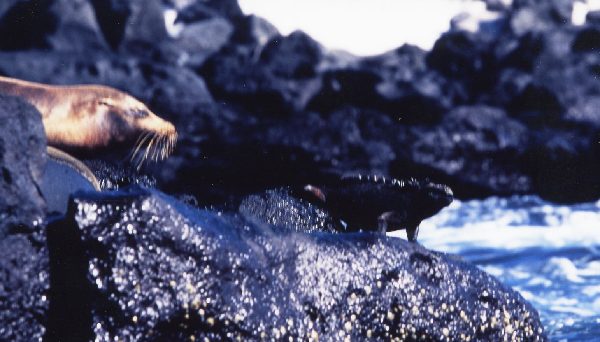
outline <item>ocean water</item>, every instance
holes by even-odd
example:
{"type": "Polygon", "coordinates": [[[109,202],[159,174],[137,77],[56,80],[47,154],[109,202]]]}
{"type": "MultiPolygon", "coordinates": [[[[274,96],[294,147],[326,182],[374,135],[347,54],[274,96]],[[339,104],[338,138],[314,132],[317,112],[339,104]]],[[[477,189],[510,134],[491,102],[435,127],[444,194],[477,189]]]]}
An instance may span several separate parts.
{"type": "MultiPolygon", "coordinates": [[[[504,198],[489,198],[485,200],[457,201],[434,217],[422,222],[418,242],[430,249],[458,254],[499,279],[516,290],[538,310],[549,337],[553,341],[600,341],[600,202],[571,205],[556,205],[532,196],[504,198]]],[[[395,232],[391,234],[404,237],[404,232],[395,232]]]]}

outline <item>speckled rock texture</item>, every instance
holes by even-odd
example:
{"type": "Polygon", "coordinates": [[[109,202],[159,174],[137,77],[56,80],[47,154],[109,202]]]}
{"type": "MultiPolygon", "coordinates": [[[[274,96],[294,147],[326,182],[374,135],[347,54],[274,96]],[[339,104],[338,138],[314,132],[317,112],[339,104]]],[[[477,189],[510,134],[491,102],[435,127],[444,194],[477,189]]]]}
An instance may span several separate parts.
{"type": "Polygon", "coordinates": [[[302,234],[274,230],[268,225],[256,225],[240,217],[187,207],[157,191],[130,189],[126,194],[77,194],[72,201],[66,219],[50,227],[50,249],[60,261],[69,256],[70,263],[55,263],[56,273],[67,275],[68,279],[55,288],[50,335],[57,340],[89,339],[101,341],[168,340],[245,340],[298,338],[304,340],[388,340],[395,337],[405,340],[514,340],[533,341],[545,339],[537,314],[522,297],[479,269],[452,256],[436,253],[400,239],[368,234],[302,234]],[[71,291],[74,282],[80,282],[76,292],[71,291]]]}
{"type": "Polygon", "coordinates": [[[46,292],[49,286],[48,257],[42,223],[46,213],[46,203],[39,190],[44,165],[46,158],[46,141],[40,115],[34,107],[17,98],[0,95],[0,341],[40,341],[44,333],[48,303],[46,299],[46,292]]]}
{"type": "Polygon", "coordinates": [[[327,211],[305,199],[299,194],[297,190],[288,188],[281,188],[264,191],[264,193],[255,194],[248,196],[241,201],[238,210],[241,215],[248,221],[258,224],[268,224],[273,226],[291,231],[311,233],[316,232],[326,232],[333,233],[343,229],[339,221],[334,219],[327,211]]]}

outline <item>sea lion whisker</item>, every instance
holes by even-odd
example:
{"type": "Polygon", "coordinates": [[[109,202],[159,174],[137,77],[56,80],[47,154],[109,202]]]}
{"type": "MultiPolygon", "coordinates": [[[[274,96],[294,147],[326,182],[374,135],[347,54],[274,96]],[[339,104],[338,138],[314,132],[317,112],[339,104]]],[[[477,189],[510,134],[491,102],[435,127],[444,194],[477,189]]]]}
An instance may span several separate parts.
{"type": "Polygon", "coordinates": [[[151,135],[152,137],[149,141],[148,145],[145,147],[145,151],[144,153],[140,158],[137,166],[137,170],[141,170],[140,169],[144,162],[147,158],[152,147],[155,139],[156,138],[156,134],[154,133],[151,135]]]}
{"type": "Polygon", "coordinates": [[[145,134],[139,137],[141,138],[137,140],[140,140],[135,144],[130,153],[129,159],[131,160],[129,161],[134,161],[137,155],[137,154],[145,141],[146,137],[145,139],[145,134]]]}
{"type": "Polygon", "coordinates": [[[164,146],[165,136],[163,135],[161,135],[158,142],[157,146],[155,159],[156,161],[164,159],[163,156],[164,146]]]}
{"type": "Polygon", "coordinates": [[[167,152],[168,137],[165,135],[163,135],[161,140],[160,159],[163,160],[166,158],[167,152]]]}
{"type": "Polygon", "coordinates": [[[167,149],[167,146],[168,136],[164,135],[163,134],[161,142],[161,146],[160,159],[162,160],[166,159],[167,155],[166,153],[167,149]]]}
{"type": "Polygon", "coordinates": [[[174,133],[170,135],[169,140],[169,153],[170,155],[173,151],[174,152],[176,144],[178,138],[178,134],[176,133],[174,133]]]}
{"type": "Polygon", "coordinates": [[[144,144],[148,138],[149,137],[151,136],[152,132],[145,132],[144,134],[140,135],[140,139],[139,143],[136,144],[136,147],[131,157],[131,161],[134,161],[138,152],[140,151],[140,149],[144,144]]]}
{"type": "Polygon", "coordinates": [[[162,140],[162,136],[159,135],[157,138],[156,145],[155,143],[154,148],[152,152],[152,160],[156,162],[159,159],[157,159],[159,151],[160,151],[160,145],[162,140]]]}
{"type": "Polygon", "coordinates": [[[144,155],[143,159],[145,160],[151,155],[150,153],[155,142],[158,134],[154,133],[148,145],[144,154],[144,155]]]}

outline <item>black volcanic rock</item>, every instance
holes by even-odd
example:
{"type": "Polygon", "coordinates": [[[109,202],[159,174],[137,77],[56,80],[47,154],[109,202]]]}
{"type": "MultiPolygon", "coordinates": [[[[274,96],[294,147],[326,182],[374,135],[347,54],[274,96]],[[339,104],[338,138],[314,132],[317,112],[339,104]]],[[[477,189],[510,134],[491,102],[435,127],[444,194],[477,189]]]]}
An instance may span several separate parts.
{"type": "Polygon", "coordinates": [[[55,31],[57,24],[47,15],[50,6],[50,2],[44,2],[33,0],[28,1],[21,1],[3,2],[4,9],[0,21],[0,34],[5,37],[0,45],[1,50],[13,50],[35,48],[45,48],[49,45],[46,39],[46,35],[55,31]]]}
{"type": "Polygon", "coordinates": [[[326,113],[351,105],[358,108],[371,109],[386,113],[396,120],[400,120],[404,123],[426,123],[431,124],[437,122],[445,111],[451,106],[453,91],[451,86],[446,89],[442,89],[446,84],[441,76],[435,73],[427,71],[424,51],[412,46],[404,46],[380,56],[366,58],[349,66],[340,68],[332,68],[323,72],[321,88],[310,101],[309,108],[313,110],[326,113]]]}
{"type": "Polygon", "coordinates": [[[539,33],[552,30],[557,27],[570,24],[574,0],[552,0],[548,1],[530,0],[515,0],[512,5],[512,10],[509,14],[511,31],[518,36],[533,32],[539,33]]]}
{"type": "Polygon", "coordinates": [[[380,76],[374,72],[357,68],[346,68],[346,69],[326,71],[322,76],[322,83],[321,88],[317,94],[312,98],[309,104],[309,109],[326,113],[347,105],[366,108],[376,106],[383,101],[377,93],[376,87],[382,80],[380,76]]]}
{"type": "Polygon", "coordinates": [[[202,0],[182,1],[182,7],[177,0],[166,0],[166,2],[178,10],[179,14],[179,20],[189,23],[196,21],[200,21],[208,18],[221,17],[229,21],[233,21],[243,16],[243,14],[237,0],[202,0]]]}
{"type": "Polygon", "coordinates": [[[228,45],[218,53],[212,56],[201,69],[200,73],[206,80],[209,88],[216,98],[222,101],[235,103],[242,106],[247,110],[266,116],[281,117],[288,117],[291,113],[304,109],[306,103],[317,89],[318,80],[310,79],[292,79],[281,76],[281,71],[276,69],[281,67],[268,61],[263,64],[259,57],[260,47],[234,46],[228,45]]]}
{"type": "Polygon", "coordinates": [[[558,23],[565,23],[570,20],[573,9],[573,5],[576,0],[515,0],[512,5],[513,9],[517,9],[529,8],[541,14],[545,14],[551,19],[558,23]]]}
{"type": "Polygon", "coordinates": [[[90,0],[94,8],[97,22],[105,39],[112,49],[117,49],[124,38],[127,21],[131,14],[131,10],[128,2],[117,0],[90,0]]]}
{"type": "Polygon", "coordinates": [[[49,306],[48,295],[49,282],[48,255],[46,247],[40,243],[45,242],[45,236],[42,241],[34,239],[24,234],[13,234],[6,237],[0,238],[0,340],[7,341],[41,341],[46,330],[47,316],[49,306]]]}
{"type": "Polygon", "coordinates": [[[48,286],[47,251],[45,247],[45,236],[42,223],[46,213],[46,203],[39,190],[46,158],[46,141],[40,115],[34,107],[17,98],[0,95],[0,287],[0,341],[26,341],[41,340],[45,330],[46,314],[48,307],[46,293],[48,286]]]}
{"type": "Polygon", "coordinates": [[[78,194],[73,198],[67,218],[50,227],[51,241],[51,249],[59,260],[70,260],[56,265],[55,271],[67,280],[56,287],[49,336],[61,340],[107,338],[155,340],[294,338],[335,339],[347,336],[352,339],[388,339],[396,337],[412,340],[438,339],[442,336],[455,340],[467,336],[474,340],[494,340],[514,336],[523,340],[546,340],[536,311],[515,292],[480,270],[452,256],[431,252],[416,244],[410,244],[400,239],[366,234],[304,234],[274,231],[267,225],[258,226],[235,216],[188,208],[159,192],[133,189],[125,194],[78,194]],[[64,321],[70,322],[76,329],[65,329],[64,321]]]}
{"type": "Polygon", "coordinates": [[[590,27],[582,30],[578,33],[573,43],[572,47],[573,51],[578,52],[593,52],[597,53],[600,52],[600,27],[590,27]]]}
{"type": "Polygon", "coordinates": [[[323,49],[317,42],[301,31],[296,31],[285,37],[276,37],[272,39],[266,44],[261,52],[259,59],[259,63],[266,65],[275,76],[288,79],[303,78],[310,78],[316,75],[316,67],[320,63],[323,53],[323,49]]]}
{"type": "Polygon", "coordinates": [[[512,101],[509,105],[509,109],[515,117],[531,126],[536,127],[543,125],[549,125],[556,124],[563,113],[565,109],[556,95],[550,90],[542,86],[531,83],[527,85],[512,101]]]}
{"type": "Polygon", "coordinates": [[[241,17],[233,21],[235,29],[230,42],[240,45],[253,46],[251,47],[261,48],[274,37],[279,35],[277,28],[263,18],[252,15],[241,17]]]}
{"type": "Polygon", "coordinates": [[[268,190],[263,193],[253,194],[243,199],[240,204],[238,210],[245,219],[258,225],[262,224],[266,224],[291,231],[308,233],[319,232],[326,232],[333,233],[341,229],[340,225],[331,215],[321,208],[313,204],[302,196],[303,194],[299,191],[288,187],[268,190]]]}
{"type": "Polygon", "coordinates": [[[410,150],[400,154],[391,171],[393,177],[402,178],[417,174],[423,177],[427,176],[448,184],[459,198],[494,194],[503,194],[526,193],[532,190],[531,179],[524,170],[518,167],[523,154],[527,148],[528,134],[526,127],[517,121],[509,118],[502,109],[484,106],[466,106],[457,108],[446,114],[438,127],[432,130],[425,130],[419,127],[412,128],[411,134],[406,138],[411,140],[410,150]]]}
{"type": "Polygon", "coordinates": [[[118,189],[133,185],[137,185],[152,188],[156,187],[156,179],[153,177],[137,170],[133,166],[122,163],[110,162],[103,160],[95,159],[93,160],[85,160],[84,162],[94,174],[98,181],[101,190],[118,190],[118,189]]]}
{"type": "Polygon", "coordinates": [[[56,22],[56,31],[48,37],[48,41],[53,50],[70,51],[83,51],[89,53],[96,50],[106,50],[108,46],[96,19],[94,9],[89,0],[52,0],[39,2],[51,2],[52,4],[49,9],[49,15],[52,17],[47,20],[56,22]]]}
{"type": "Polygon", "coordinates": [[[594,10],[596,11],[591,11],[587,13],[586,18],[586,23],[590,24],[591,25],[600,25],[600,10],[594,10]]]}
{"type": "Polygon", "coordinates": [[[34,107],[17,98],[0,95],[0,136],[0,171],[2,175],[0,179],[0,238],[4,237],[12,229],[19,226],[26,230],[32,227],[36,220],[39,224],[45,215],[45,201],[38,189],[38,185],[41,181],[46,155],[46,140],[40,114],[34,107]]]}
{"type": "Polygon", "coordinates": [[[586,123],[577,129],[568,128],[548,129],[537,130],[532,133],[531,146],[524,155],[523,164],[527,173],[531,175],[534,191],[544,198],[552,201],[563,202],[583,202],[596,200],[600,191],[600,180],[597,176],[600,172],[600,131],[592,125],[586,123]]]}
{"type": "Polygon", "coordinates": [[[233,25],[228,21],[222,18],[216,17],[184,25],[180,32],[169,42],[165,44],[164,48],[170,51],[167,53],[174,56],[171,58],[176,58],[176,63],[180,65],[185,65],[194,68],[200,67],[207,59],[227,44],[234,30],[233,25]]]}
{"type": "Polygon", "coordinates": [[[0,13],[0,34],[4,37],[0,45],[0,49],[5,50],[40,49],[66,50],[73,51],[104,49],[106,46],[95,18],[93,9],[87,0],[79,0],[75,1],[67,0],[27,0],[17,2],[9,8],[0,13]]]}
{"type": "MultiPolygon", "coordinates": [[[[492,49],[494,45],[494,41],[485,35],[463,31],[456,31],[443,34],[436,42],[432,50],[427,56],[427,64],[430,68],[439,72],[447,78],[459,84],[464,88],[468,97],[467,101],[482,92],[484,92],[492,87],[496,80],[496,74],[495,67],[496,61],[492,49]]],[[[461,103],[455,103],[456,106],[461,103]]]]}

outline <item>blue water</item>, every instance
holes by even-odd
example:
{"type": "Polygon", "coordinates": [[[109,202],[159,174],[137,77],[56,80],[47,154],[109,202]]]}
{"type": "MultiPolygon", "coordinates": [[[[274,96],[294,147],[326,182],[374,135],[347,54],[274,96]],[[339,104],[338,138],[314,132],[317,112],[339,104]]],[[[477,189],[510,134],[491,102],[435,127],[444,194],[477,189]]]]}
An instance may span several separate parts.
{"type": "MultiPolygon", "coordinates": [[[[421,224],[419,242],[430,249],[459,254],[521,293],[539,312],[549,337],[553,341],[600,341],[600,202],[574,205],[555,205],[531,196],[501,199],[491,198],[481,201],[454,202],[451,206],[421,224]]],[[[402,232],[393,234],[403,236],[402,232]]]]}

